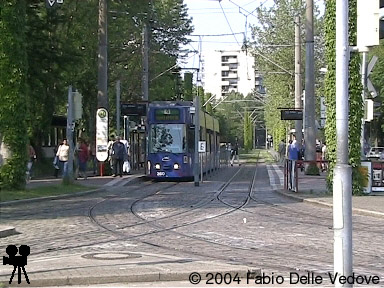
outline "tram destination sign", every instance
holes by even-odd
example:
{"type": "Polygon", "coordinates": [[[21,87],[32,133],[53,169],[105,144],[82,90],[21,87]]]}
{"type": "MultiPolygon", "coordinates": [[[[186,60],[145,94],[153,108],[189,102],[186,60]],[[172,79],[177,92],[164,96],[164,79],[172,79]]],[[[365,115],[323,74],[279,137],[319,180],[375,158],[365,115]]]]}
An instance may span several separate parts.
{"type": "Polygon", "coordinates": [[[179,109],[169,108],[163,108],[159,109],[156,109],[155,112],[155,120],[158,121],[166,121],[171,120],[176,121],[180,120],[180,111],[179,109]]]}
{"type": "Polygon", "coordinates": [[[303,118],[303,112],[302,110],[288,109],[285,109],[281,110],[281,120],[302,120],[303,118]]]}

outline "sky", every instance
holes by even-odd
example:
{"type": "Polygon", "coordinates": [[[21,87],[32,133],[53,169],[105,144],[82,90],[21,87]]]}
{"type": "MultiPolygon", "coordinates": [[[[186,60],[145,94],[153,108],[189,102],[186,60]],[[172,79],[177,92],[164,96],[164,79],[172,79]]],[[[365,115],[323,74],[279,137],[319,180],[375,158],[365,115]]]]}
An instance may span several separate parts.
{"type": "MultiPolygon", "coordinates": [[[[184,0],[184,2],[187,6],[189,16],[193,18],[194,31],[192,35],[197,35],[188,37],[193,41],[188,45],[183,48],[186,49],[203,52],[211,50],[230,49],[240,49],[245,35],[251,37],[251,30],[248,24],[257,24],[257,19],[255,9],[263,5],[273,4],[273,0],[184,0]],[[219,36],[207,36],[209,35],[221,35],[219,36]],[[201,37],[196,36],[201,34],[201,37]],[[201,40],[201,47],[199,44],[201,40]]],[[[190,53],[188,61],[180,67],[191,67],[198,68],[199,62],[199,54],[190,53]]]]}
{"type": "MultiPolygon", "coordinates": [[[[189,44],[181,49],[188,49],[192,51],[199,51],[203,54],[207,51],[211,50],[232,49],[240,49],[245,35],[247,38],[251,38],[251,30],[249,27],[250,24],[257,25],[257,18],[255,9],[262,6],[268,7],[274,4],[274,0],[183,0],[187,6],[189,16],[193,18],[194,33],[188,38],[193,41],[189,44]],[[222,36],[207,36],[209,35],[220,35],[222,36]],[[196,35],[207,35],[199,37],[196,35]],[[198,44],[201,39],[201,46],[198,44]],[[223,34],[231,34],[229,35],[222,35],[223,34]]],[[[187,59],[183,62],[179,65],[184,68],[199,68],[199,53],[189,53],[187,59]]],[[[322,6],[323,1],[315,0],[314,2],[322,6]]]]}

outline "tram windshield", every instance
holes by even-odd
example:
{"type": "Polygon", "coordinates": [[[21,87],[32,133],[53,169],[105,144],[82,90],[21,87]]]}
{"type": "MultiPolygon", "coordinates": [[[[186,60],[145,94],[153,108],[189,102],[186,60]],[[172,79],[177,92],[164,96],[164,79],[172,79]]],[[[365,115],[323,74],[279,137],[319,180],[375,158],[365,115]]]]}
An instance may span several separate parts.
{"type": "Polygon", "coordinates": [[[182,153],[186,152],[186,129],[184,124],[152,124],[150,132],[150,153],[164,152],[177,153],[182,153]]]}

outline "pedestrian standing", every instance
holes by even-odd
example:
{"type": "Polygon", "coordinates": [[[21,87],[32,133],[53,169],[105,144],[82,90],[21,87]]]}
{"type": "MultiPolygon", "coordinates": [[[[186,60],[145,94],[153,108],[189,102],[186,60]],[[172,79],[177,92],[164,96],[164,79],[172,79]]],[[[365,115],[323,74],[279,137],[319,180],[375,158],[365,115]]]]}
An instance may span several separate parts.
{"type": "Polygon", "coordinates": [[[327,161],[327,151],[326,142],[324,141],[321,151],[322,151],[322,163],[321,168],[322,166],[322,172],[327,170],[328,166],[327,168],[327,163],[324,161],[327,161]]]}
{"type": "Polygon", "coordinates": [[[93,175],[94,176],[96,175],[97,167],[96,150],[95,143],[96,142],[92,141],[88,148],[90,153],[90,162],[92,163],[92,167],[93,175]]]}
{"type": "Polygon", "coordinates": [[[121,138],[118,136],[112,146],[112,155],[114,172],[113,177],[115,177],[119,174],[121,178],[123,174],[123,163],[127,153],[125,145],[121,142],[121,138]]]}
{"type": "Polygon", "coordinates": [[[292,144],[289,145],[288,152],[290,165],[288,166],[289,170],[290,189],[296,191],[296,182],[295,180],[297,176],[295,173],[296,173],[296,161],[299,160],[299,150],[297,146],[296,140],[294,140],[293,139],[292,144]]]}
{"type": "Polygon", "coordinates": [[[89,156],[89,152],[88,147],[84,140],[82,139],[79,140],[80,144],[78,148],[78,154],[79,172],[79,176],[85,178],[83,179],[87,179],[87,175],[86,173],[87,167],[87,163],[89,156]]]}
{"type": "Polygon", "coordinates": [[[113,171],[114,164],[113,161],[112,152],[113,154],[112,147],[115,141],[115,136],[113,135],[112,134],[109,140],[107,145],[108,157],[108,161],[110,165],[111,171],[113,171]]]}
{"type": "Polygon", "coordinates": [[[124,160],[123,165],[123,173],[126,174],[130,174],[131,167],[130,166],[129,160],[130,152],[129,153],[130,146],[128,140],[125,139],[119,140],[124,144],[125,148],[126,151],[124,160]]]}
{"type": "Polygon", "coordinates": [[[32,177],[32,170],[33,164],[36,160],[36,153],[32,145],[30,143],[28,146],[28,157],[27,170],[26,175],[27,173],[27,181],[29,181],[32,177]]]}
{"type": "Polygon", "coordinates": [[[64,139],[61,145],[60,145],[56,154],[56,156],[58,156],[59,163],[59,167],[61,171],[63,179],[66,175],[67,177],[68,170],[68,166],[69,150],[69,146],[67,140],[68,139],[64,139]]]}
{"type": "Polygon", "coordinates": [[[231,157],[232,155],[231,162],[231,166],[233,166],[235,158],[237,160],[237,164],[240,166],[239,159],[239,153],[238,151],[239,147],[238,143],[238,139],[236,138],[235,144],[233,145],[232,150],[231,157]]]}
{"type": "Polygon", "coordinates": [[[60,169],[59,164],[60,164],[58,158],[57,154],[58,150],[58,149],[61,144],[56,146],[55,146],[53,150],[54,154],[53,152],[54,156],[53,163],[52,163],[54,167],[54,177],[57,178],[58,178],[58,174],[60,169]]]}

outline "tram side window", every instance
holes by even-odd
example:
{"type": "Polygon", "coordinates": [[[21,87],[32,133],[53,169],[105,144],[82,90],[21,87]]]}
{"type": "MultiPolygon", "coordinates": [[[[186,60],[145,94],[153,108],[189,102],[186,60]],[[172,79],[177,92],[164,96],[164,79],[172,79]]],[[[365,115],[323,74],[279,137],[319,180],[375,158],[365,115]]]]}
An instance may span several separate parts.
{"type": "Polygon", "coordinates": [[[188,145],[188,152],[190,153],[194,153],[195,147],[195,141],[194,137],[195,133],[194,134],[194,129],[188,129],[187,141],[188,145]]]}

